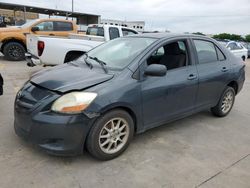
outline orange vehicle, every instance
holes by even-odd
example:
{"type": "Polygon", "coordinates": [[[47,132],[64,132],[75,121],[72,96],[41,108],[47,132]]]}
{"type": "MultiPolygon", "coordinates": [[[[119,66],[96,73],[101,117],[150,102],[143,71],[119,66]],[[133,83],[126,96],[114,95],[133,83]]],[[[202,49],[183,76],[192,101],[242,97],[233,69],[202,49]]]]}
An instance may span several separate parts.
{"type": "Polygon", "coordinates": [[[21,26],[17,26],[4,28],[0,28],[0,50],[4,55],[7,60],[16,61],[22,60],[25,58],[26,46],[26,35],[28,34],[43,35],[56,36],[60,36],[65,37],[69,35],[69,33],[77,33],[77,26],[75,22],[69,20],[57,19],[37,19],[29,22],[21,26]]]}

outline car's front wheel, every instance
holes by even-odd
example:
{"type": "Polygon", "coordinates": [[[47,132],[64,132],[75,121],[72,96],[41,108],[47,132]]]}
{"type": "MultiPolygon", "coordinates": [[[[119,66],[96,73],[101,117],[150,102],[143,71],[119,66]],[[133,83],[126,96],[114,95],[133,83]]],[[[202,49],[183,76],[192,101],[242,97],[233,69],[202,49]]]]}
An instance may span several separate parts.
{"type": "Polygon", "coordinates": [[[100,160],[110,160],[120,155],[124,151],[125,151],[133,137],[134,131],[134,124],[133,120],[129,114],[125,111],[121,110],[113,110],[101,116],[93,126],[88,136],[87,141],[87,148],[91,155],[100,160]]]}
{"type": "Polygon", "coordinates": [[[235,100],[235,90],[231,87],[228,86],[223,93],[218,103],[215,107],[211,108],[212,113],[216,116],[220,117],[224,117],[224,116],[228,115],[232,108],[235,100]]]}

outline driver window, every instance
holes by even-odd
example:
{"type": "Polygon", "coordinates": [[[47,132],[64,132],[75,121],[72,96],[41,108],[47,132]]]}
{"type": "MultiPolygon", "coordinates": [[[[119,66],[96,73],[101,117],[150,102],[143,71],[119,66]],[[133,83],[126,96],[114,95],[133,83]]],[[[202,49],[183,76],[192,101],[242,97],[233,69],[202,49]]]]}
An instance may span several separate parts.
{"type": "Polygon", "coordinates": [[[148,65],[153,64],[161,64],[166,66],[168,70],[174,69],[186,66],[187,64],[188,59],[187,46],[185,41],[174,41],[176,42],[169,43],[159,48],[147,59],[147,63],[148,65]]]}
{"type": "Polygon", "coordinates": [[[42,22],[38,24],[35,26],[39,28],[39,31],[53,31],[53,22],[42,22]]]}

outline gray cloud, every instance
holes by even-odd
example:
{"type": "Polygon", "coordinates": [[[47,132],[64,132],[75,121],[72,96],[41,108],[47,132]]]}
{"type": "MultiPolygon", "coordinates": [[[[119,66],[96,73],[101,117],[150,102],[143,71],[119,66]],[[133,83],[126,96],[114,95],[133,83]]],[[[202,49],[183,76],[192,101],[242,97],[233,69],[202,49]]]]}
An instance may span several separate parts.
{"type": "MultiPolygon", "coordinates": [[[[107,0],[103,1],[97,0],[75,0],[75,11],[97,14],[100,14],[104,18],[127,20],[142,20],[146,21],[146,27],[153,30],[158,29],[163,30],[167,29],[173,32],[194,32],[198,31],[210,34],[221,32],[226,32],[242,34],[250,33],[250,0],[179,0],[135,0],[107,0]]],[[[69,10],[71,9],[71,0],[26,0],[25,4],[29,5],[40,6],[49,8],[53,8],[57,7],[58,9],[69,10]]],[[[2,2],[21,3],[17,0],[0,0],[2,2]]]]}

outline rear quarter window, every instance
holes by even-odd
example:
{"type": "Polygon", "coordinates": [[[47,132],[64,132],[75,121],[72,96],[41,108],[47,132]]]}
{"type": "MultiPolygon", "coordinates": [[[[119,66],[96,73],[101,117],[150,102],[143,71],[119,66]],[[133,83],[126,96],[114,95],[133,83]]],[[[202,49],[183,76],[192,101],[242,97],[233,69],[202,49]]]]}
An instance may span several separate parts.
{"type": "Polygon", "coordinates": [[[217,47],[216,46],[217,56],[218,54],[218,59],[219,61],[223,61],[227,59],[226,58],[222,51],[217,47]]]}

